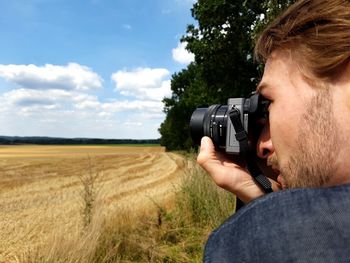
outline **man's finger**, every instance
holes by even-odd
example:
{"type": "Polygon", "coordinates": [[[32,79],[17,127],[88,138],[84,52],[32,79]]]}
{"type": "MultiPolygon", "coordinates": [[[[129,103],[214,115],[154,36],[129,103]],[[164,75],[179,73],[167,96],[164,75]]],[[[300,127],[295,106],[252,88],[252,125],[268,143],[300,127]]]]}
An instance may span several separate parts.
{"type": "Polygon", "coordinates": [[[212,159],[214,154],[215,154],[215,148],[210,138],[205,136],[201,140],[200,151],[197,157],[197,161],[202,167],[208,171],[206,165],[206,163],[207,161],[212,159]]]}
{"type": "Polygon", "coordinates": [[[200,151],[206,152],[210,152],[215,151],[215,148],[213,144],[211,139],[209,137],[205,136],[201,139],[200,151]]]}

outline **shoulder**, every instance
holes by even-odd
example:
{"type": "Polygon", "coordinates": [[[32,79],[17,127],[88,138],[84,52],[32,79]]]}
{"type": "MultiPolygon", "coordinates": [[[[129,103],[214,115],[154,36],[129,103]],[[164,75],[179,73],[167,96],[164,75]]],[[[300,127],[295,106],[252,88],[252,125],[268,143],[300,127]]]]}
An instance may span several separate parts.
{"type": "Polygon", "coordinates": [[[350,184],[336,187],[317,189],[297,189],[282,191],[270,194],[256,200],[244,207],[232,216],[210,235],[206,246],[204,258],[205,262],[336,262],[348,262],[350,255],[349,247],[350,243],[350,184]]]}

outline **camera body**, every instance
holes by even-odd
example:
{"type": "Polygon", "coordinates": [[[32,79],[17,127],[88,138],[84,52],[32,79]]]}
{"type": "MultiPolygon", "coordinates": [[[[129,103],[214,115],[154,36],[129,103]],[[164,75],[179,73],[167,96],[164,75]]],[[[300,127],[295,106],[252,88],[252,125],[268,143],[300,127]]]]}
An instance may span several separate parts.
{"type": "Polygon", "coordinates": [[[227,154],[240,155],[245,160],[246,168],[250,174],[265,193],[269,193],[273,191],[270,181],[263,174],[256,161],[255,147],[257,139],[261,132],[263,125],[268,121],[268,107],[271,102],[257,93],[254,93],[247,98],[229,98],[226,105],[212,105],[207,108],[197,108],[192,114],[190,122],[190,130],[192,139],[196,144],[200,144],[200,141],[203,136],[209,136],[213,142],[216,150],[226,152],[227,154]]]}
{"type": "MultiPolygon", "coordinates": [[[[242,138],[246,135],[244,139],[253,138],[257,131],[257,126],[258,120],[263,118],[268,119],[268,106],[270,102],[257,93],[252,93],[252,95],[246,98],[229,98],[227,104],[228,105],[212,105],[207,108],[197,108],[192,114],[190,122],[190,130],[192,139],[195,144],[200,144],[200,139],[204,136],[208,136],[212,139],[216,149],[220,151],[224,151],[229,154],[239,155],[248,149],[242,149],[242,138]]],[[[251,140],[246,142],[251,145],[251,140]]]]}
{"type": "MultiPolygon", "coordinates": [[[[225,151],[230,154],[238,154],[241,152],[240,145],[239,141],[236,138],[236,132],[232,122],[230,118],[227,118],[226,140],[225,151]]],[[[248,123],[249,117],[248,113],[244,113],[244,107],[245,99],[243,98],[231,98],[229,99],[228,100],[228,109],[231,109],[235,107],[239,112],[240,114],[241,122],[245,131],[248,133],[248,123]]]]}

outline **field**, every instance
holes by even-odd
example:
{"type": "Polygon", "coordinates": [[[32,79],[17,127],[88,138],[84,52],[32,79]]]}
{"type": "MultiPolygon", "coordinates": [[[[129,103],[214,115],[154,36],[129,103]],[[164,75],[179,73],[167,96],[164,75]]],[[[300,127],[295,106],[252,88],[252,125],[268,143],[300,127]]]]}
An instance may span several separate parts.
{"type": "Polygon", "coordinates": [[[47,243],[59,240],[57,233],[64,236],[68,236],[78,232],[96,215],[110,215],[122,211],[139,210],[146,211],[153,208],[159,203],[166,203],[180,182],[185,169],[188,169],[188,162],[181,156],[174,153],[165,152],[162,147],[123,147],[101,146],[0,146],[0,262],[17,262],[35,248],[47,243]]]}

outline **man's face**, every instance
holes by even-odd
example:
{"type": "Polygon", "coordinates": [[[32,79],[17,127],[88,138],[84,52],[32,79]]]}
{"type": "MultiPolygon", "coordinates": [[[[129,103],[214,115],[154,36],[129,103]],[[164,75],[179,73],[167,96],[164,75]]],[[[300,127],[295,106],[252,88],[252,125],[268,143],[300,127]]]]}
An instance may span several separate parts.
{"type": "Polygon", "coordinates": [[[298,66],[287,51],[280,51],[272,53],[265,66],[265,71],[258,90],[263,96],[271,101],[269,109],[269,123],[265,126],[258,143],[258,155],[263,158],[267,158],[267,163],[280,172],[278,180],[284,188],[305,187],[319,187],[327,184],[337,169],[336,162],[340,142],[336,120],[333,113],[333,102],[330,88],[323,84],[318,87],[311,86],[307,80],[300,71],[298,66]]]}

